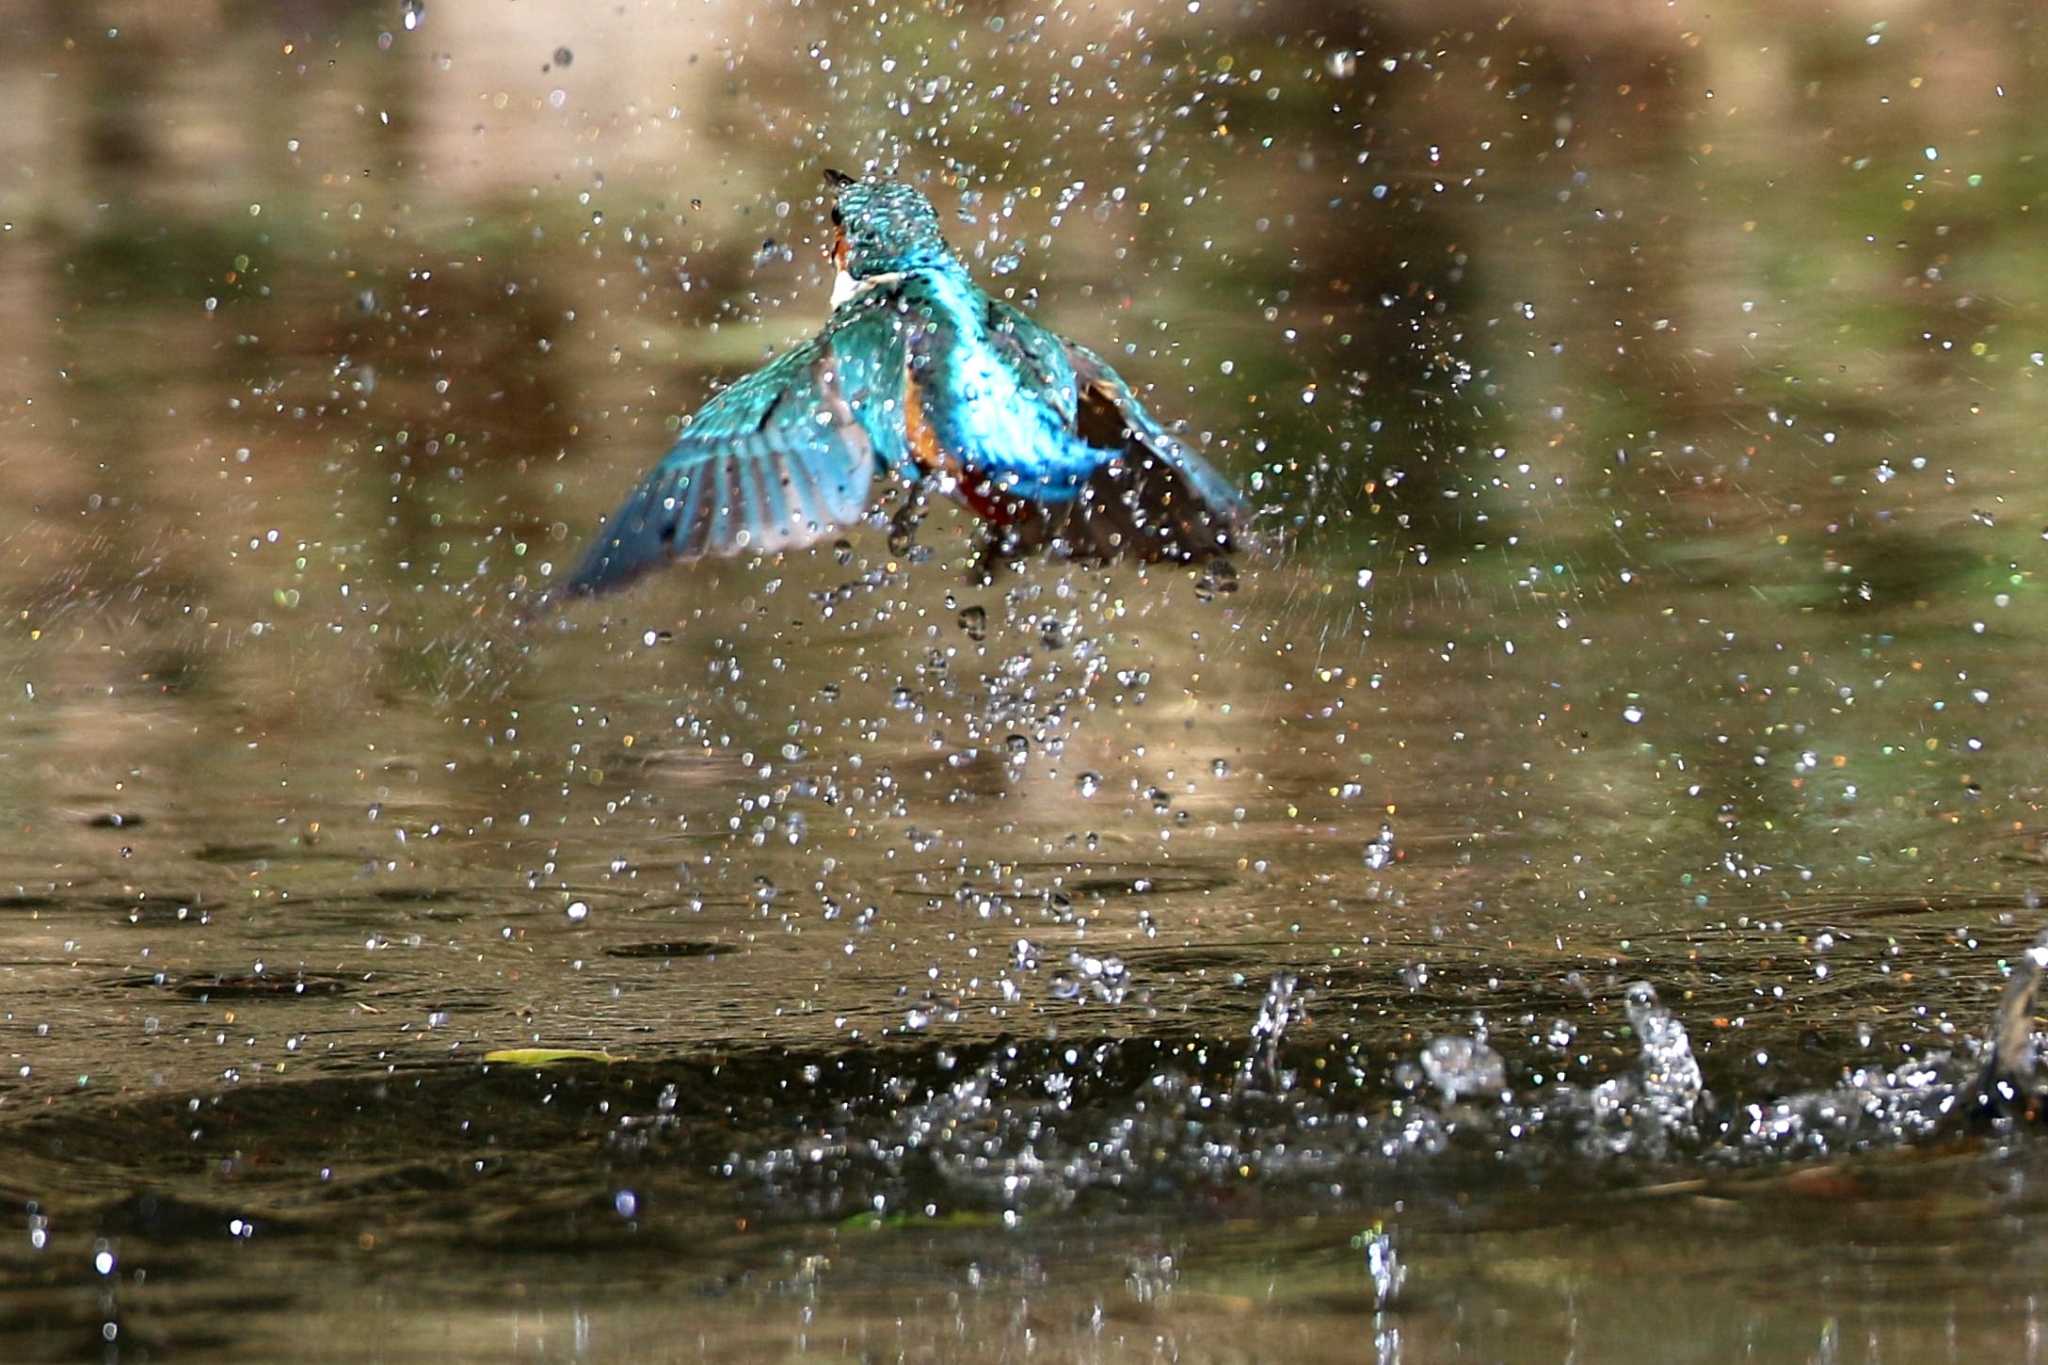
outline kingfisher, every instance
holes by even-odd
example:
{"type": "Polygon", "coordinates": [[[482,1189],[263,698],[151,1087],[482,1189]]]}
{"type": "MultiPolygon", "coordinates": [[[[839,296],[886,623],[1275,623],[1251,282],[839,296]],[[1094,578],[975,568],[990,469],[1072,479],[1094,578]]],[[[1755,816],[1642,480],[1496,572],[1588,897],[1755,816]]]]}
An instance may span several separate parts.
{"type": "Polygon", "coordinates": [[[666,562],[797,550],[871,515],[893,481],[906,495],[891,521],[891,549],[906,550],[932,493],[956,498],[986,526],[979,569],[1038,550],[1082,562],[1195,563],[1232,553],[1245,516],[1244,500],[1231,482],[1164,427],[1100,355],[1043,327],[1019,308],[984,293],[943,238],[938,213],[910,183],[827,171],[833,229],[826,252],[836,271],[831,314],[820,333],[711,397],[608,521],[565,586],[572,597],[613,589],[666,562]]]}

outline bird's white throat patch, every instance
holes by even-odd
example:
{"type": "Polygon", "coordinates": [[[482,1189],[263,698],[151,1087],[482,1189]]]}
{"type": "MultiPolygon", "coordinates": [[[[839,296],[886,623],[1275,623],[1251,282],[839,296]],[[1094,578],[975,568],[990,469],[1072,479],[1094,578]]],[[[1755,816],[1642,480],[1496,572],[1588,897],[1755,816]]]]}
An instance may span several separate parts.
{"type": "Polygon", "coordinates": [[[904,272],[890,272],[857,279],[841,268],[836,274],[830,301],[832,308],[836,309],[857,296],[877,287],[898,282],[904,278],[904,272]]]}

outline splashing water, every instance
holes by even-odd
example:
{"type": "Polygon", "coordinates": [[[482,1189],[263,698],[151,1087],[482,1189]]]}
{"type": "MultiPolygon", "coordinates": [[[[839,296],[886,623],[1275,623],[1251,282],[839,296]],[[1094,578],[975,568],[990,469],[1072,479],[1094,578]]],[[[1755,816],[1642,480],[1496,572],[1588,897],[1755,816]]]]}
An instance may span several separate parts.
{"type": "Polygon", "coordinates": [[[1279,1055],[1282,1039],[1290,1025],[1305,1018],[1305,1001],[1296,999],[1298,977],[1292,973],[1279,973],[1274,976],[1251,1029],[1252,1050],[1245,1059],[1240,1074],[1240,1088],[1249,1087],[1262,1080],[1272,1093],[1282,1093],[1291,1088],[1293,1076],[1279,1069],[1279,1055]]]}
{"type": "Polygon", "coordinates": [[[1054,975],[1049,988],[1055,999],[1074,1000],[1089,996],[1101,1003],[1113,1005],[1122,1003],[1128,990],[1128,970],[1123,961],[1114,955],[1100,957],[1075,950],[1069,953],[1065,970],[1054,975]]]}
{"type": "Polygon", "coordinates": [[[1646,982],[1636,982],[1627,989],[1626,1012],[1643,1048],[1638,1068],[1646,1097],[1674,1122],[1689,1118],[1703,1090],[1702,1072],[1691,1048],[1687,1031],[1677,1017],[1661,1006],[1654,988],[1646,982]]]}
{"type": "MultiPolygon", "coordinates": [[[[1695,1158],[1771,1164],[1941,1137],[1974,1120],[1981,1058],[1928,1051],[1893,1069],[1855,1068],[1833,1086],[1713,1106],[1685,1026],[1642,981],[1628,987],[1623,1002],[1639,1049],[1627,1071],[1591,1086],[1561,1082],[1530,1092],[1509,1083],[1515,1070],[1479,1017],[1470,1034],[1435,1036],[1380,1089],[1367,1057],[1347,1038],[1307,1039],[1306,987],[1294,972],[1274,975],[1250,1023],[1248,1052],[1233,1058],[1196,1043],[1116,1036],[1007,1041],[993,1047],[853,1055],[805,1071],[805,1113],[824,1103],[827,1122],[806,1118],[804,1138],[734,1157],[771,1205],[795,1200],[829,1213],[982,1205],[1012,1220],[1069,1208],[1091,1194],[1135,1199],[1164,1186],[1244,1192],[1253,1179],[1262,1198],[1322,1200],[1409,1188],[1417,1162],[1510,1161],[1530,1172],[1587,1160],[1695,1158]]],[[[671,1102],[659,1113],[624,1124],[614,1141],[631,1150],[655,1141],[687,1141],[707,1124],[724,1136],[727,1113],[680,1113],[671,1102]]],[[[1403,1269],[1385,1232],[1354,1237],[1381,1309],[1400,1295],[1403,1269]]],[[[2031,989],[2048,969],[2047,942],[2015,964],[2020,1031],[2031,1047],[2031,989]]],[[[1554,1065],[1548,1040],[1555,1029],[1527,1034],[1539,1087],[1554,1065]]],[[[1019,971],[1040,968],[1042,948],[1017,939],[1012,962],[1019,971]]],[[[1065,976],[1087,971],[1069,959],[1065,976]]]]}
{"type": "Polygon", "coordinates": [[[1978,1083],[1977,1108],[1990,1117],[2011,1113],[2038,1118],[2042,1101],[2037,1082],[2038,1047],[2032,1027],[2035,1000],[2048,965],[2048,931],[2044,931],[2016,961],[1994,1017],[1986,1062],[1978,1083]]]}
{"type": "Polygon", "coordinates": [[[1635,982],[1626,989],[1626,1012],[1641,1049],[1635,1075],[1612,1079],[1596,1087],[1591,1095],[1593,1119],[1610,1151],[1617,1153],[1635,1148],[1654,1155],[1663,1152],[1671,1138],[1694,1135],[1693,1113],[1705,1085],[1684,1024],[1661,1005],[1654,988],[1647,982],[1635,982]]]}
{"type": "Polygon", "coordinates": [[[1446,1105],[1468,1098],[1501,1096],[1506,1086],[1505,1064],[1500,1054],[1486,1043],[1485,1031],[1482,1027],[1474,1037],[1443,1036],[1430,1039],[1420,1056],[1421,1068],[1429,1083],[1440,1092],[1446,1105]]]}
{"type": "Polygon", "coordinates": [[[1401,1291],[1406,1280],[1406,1270],[1397,1253],[1392,1236],[1381,1224],[1375,1224],[1372,1228],[1353,1239],[1353,1246],[1362,1250],[1366,1274],[1374,1292],[1374,1306],[1377,1311],[1387,1308],[1401,1291]]]}

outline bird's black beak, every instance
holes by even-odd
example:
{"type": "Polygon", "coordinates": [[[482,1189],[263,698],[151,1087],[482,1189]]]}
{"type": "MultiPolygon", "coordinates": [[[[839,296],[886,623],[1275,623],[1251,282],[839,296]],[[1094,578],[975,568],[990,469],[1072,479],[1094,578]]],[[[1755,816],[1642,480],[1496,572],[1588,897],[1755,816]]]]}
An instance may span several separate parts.
{"type": "Polygon", "coordinates": [[[857,182],[855,178],[838,170],[828,168],[822,173],[826,182],[835,192],[857,182]]]}

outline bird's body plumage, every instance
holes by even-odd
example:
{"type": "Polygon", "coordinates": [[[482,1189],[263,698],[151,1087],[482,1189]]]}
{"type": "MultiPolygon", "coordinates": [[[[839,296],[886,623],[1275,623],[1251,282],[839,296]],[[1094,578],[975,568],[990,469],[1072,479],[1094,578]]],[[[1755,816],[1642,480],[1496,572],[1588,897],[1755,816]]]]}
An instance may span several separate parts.
{"type": "Polygon", "coordinates": [[[798,549],[862,518],[874,503],[876,474],[891,475],[920,493],[935,488],[959,499],[993,528],[991,547],[1006,555],[1047,545],[1075,558],[1191,561],[1230,551],[1242,501],[1228,481],[1164,430],[1107,364],[1007,303],[986,297],[944,244],[928,202],[906,185],[841,179],[832,256],[844,275],[824,331],[710,399],[610,521],[569,582],[571,593],[600,592],[670,559],[798,549]]]}

